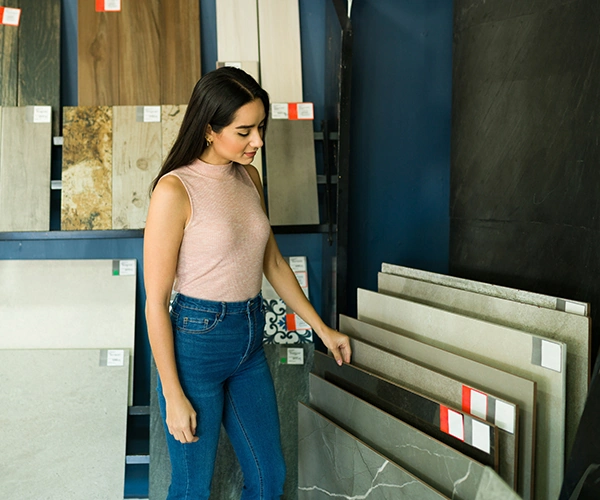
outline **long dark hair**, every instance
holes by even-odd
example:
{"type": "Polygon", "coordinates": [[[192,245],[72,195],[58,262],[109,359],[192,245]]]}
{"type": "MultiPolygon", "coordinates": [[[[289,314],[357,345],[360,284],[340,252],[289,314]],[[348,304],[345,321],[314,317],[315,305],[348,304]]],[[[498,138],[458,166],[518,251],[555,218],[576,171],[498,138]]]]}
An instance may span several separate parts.
{"type": "Polygon", "coordinates": [[[257,98],[262,101],[265,109],[265,130],[269,108],[269,96],[251,76],[242,70],[234,67],[223,67],[205,74],[197,83],[193,91],[177,137],[161,169],[151,185],[151,192],[155,189],[156,185],[162,176],[178,168],[189,164],[201,156],[206,148],[205,135],[209,124],[214,132],[220,133],[223,128],[231,124],[238,109],[257,98]]]}

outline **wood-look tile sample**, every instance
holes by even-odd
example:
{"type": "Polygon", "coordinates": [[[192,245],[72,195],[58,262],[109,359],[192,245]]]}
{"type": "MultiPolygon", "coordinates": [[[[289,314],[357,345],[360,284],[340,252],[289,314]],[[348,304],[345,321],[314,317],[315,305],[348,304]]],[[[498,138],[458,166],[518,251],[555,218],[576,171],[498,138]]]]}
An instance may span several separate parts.
{"type": "Polygon", "coordinates": [[[59,135],[60,91],[60,42],[61,0],[46,0],[42,3],[38,0],[19,0],[22,13],[20,20],[18,55],[18,106],[52,106],[52,112],[53,134],[59,135]]]}
{"type": "Polygon", "coordinates": [[[382,263],[382,273],[403,276],[454,288],[465,290],[513,301],[585,316],[589,316],[589,304],[581,302],[559,298],[522,290],[505,287],[421,270],[386,263],[382,263]]]}
{"type": "MultiPolygon", "coordinates": [[[[119,28],[119,56],[118,61],[119,105],[123,106],[140,105],[157,105],[161,103],[161,54],[159,36],[159,0],[147,0],[143,1],[122,1],[122,10],[118,18],[119,28]]],[[[182,64],[178,61],[172,64],[182,64]]]]}
{"type": "Polygon", "coordinates": [[[119,47],[118,12],[95,12],[95,3],[87,0],[78,0],[78,104],[82,106],[119,105],[119,79],[118,75],[119,55],[119,47]]]}
{"type": "Polygon", "coordinates": [[[160,30],[160,103],[165,104],[179,105],[188,103],[194,86],[201,76],[200,29],[200,12],[198,0],[160,0],[159,10],[160,30]]]}
{"type": "Polygon", "coordinates": [[[299,11],[298,0],[258,0],[259,36],[261,76],[261,85],[269,93],[271,102],[302,102],[303,98],[299,11]]]}
{"type": "Polygon", "coordinates": [[[536,461],[536,498],[556,498],[559,492],[564,468],[565,411],[566,397],[566,344],[551,341],[517,330],[394,297],[358,289],[358,319],[394,331],[418,340],[537,382],[537,399],[538,403],[536,461]]]}
{"type": "MultiPolygon", "coordinates": [[[[0,53],[3,55],[0,58],[0,106],[17,106],[18,82],[18,38],[19,28],[15,26],[11,26],[0,24],[0,53]]],[[[2,4],[4,7],[19,8],[19,0],[3,0],[2,4]]]]}
{"type": "Polygon", "coordinates": [[[347,364],[338,367],[333,358],[322,353],[315,352],[313,373],[409,424],[481,463],[497,468],[498,461],[497,448],[497,428],[486,423],[477,418],[446,407],[438,402],[389,381],[356,366],[347,364]],[[457,428],[452,424],[448,428],[449,420],[457,421],[457,428]],[[450,413],[454,416],[450,419],[446,418],[450,413]]]}
{"type": "Polygon", "coordinates": [[[371,325],[340,314],[339,330],[355,339],[360,339],[380,347],[421,365],[457,379],[470,387],[477,387],[485,392],[493,394],[519,406],[519,453],[518,492],[525,499],[533,499],[534,481],[534,457],[536,426],[536,383],[509,373],[415,340],[400,334],[371,325]]]}
{"type": "Polygon", "coordinates": [[[591,333],[591,318],[531,305],[500,298],[395,275],[380,273],[378,277],[378,290],[383,293],[423,303],[465,315],[500,324],[547,338],[563,342],[567,345],[567,377],[566,454],[569,455],[586,401],[590,371],[591,333]]]}
{"type": "MultiPolygon", "coordinates": [[[[463,393],[467,390],[461,382],[457,380],[368,344],[360,340],[352,339],[352,362],[357,366],[376,375],[431,398],[451,408],[464,410],[463,405],[463,393]]],[[[509,410],[512,414],[512,418],[504,425],[497,423],[492,415],[488,419],[487,410],[487,403],[483,404],[484,412],[474,412],[466,410],[493,425],[498,425],[498,448],[499,462],[498,473],[512,488],[517,489],[518,437],[518,410],[513,403],[501,401],[509,410]]],[[[475,388],[467,388],[477,390],[476,394],[487,401],[498,401],[495,397],[475,388]]]]}
{"type": "Polygon", "coordinates": [[[63,145],[61,223],[61,230],[91,230],[96,229],[105,230],[112,229],[112,108],[107,106],[92,107],[63,107],[63,145]]]}
{"type": "Polygon", "coordinates": [[[309,379],[310,393],[309,402],[310,406],[339,426],[440,492],[456,500],[469,500],[474,498],[487,467],[457,451],[374,406],[311,373],[309,379]]]}
{"type": "Polygon", "coordinates": [[[115,348],[128,349],[132,358],[130,364],[133,369],[135,326],[136,266],[135,260],[0,260],[0,349],[46,349],[115,348]]]}
{"type": "Polygon", "coordinates": [[[448,498],[414,476],[312,409],[302,403],[298,403],[299,482],[298,500],[311,500],[328,499],[332,497],[382,499],[408,499],[431,500],[448,498]]]}
{"type": "Polygon", "coordinates": [[[161,163],[165,161],[179,133],[183,118],[187,109],[187,105],[163,105],[161,111],[161,123],[162,145],[161,163]]]}
{"type": "MultiPolygon", "coordinates": [[[[0,413],[0,468],[2,475],[0,482],[0,499],[47,499],[51,500],[83,498],[95,500],[118,500],[123,498],[126,442],[129,354],[117,348],[111,352],[95,349],[8,350],[0,349],[0,394],[3,409],[0,413]]],[[[16,337],[21,333],[18,329],[8,332],[16,337]]]]}
{"type": "Polygon", "coordinates": [[[218,61],[259,61],[258,19],[257,0],[217,0],[216,5],[217,57],[218,61]]]}
{"type": "Polygon", "coordinates": [[[31,107],[4,107],[2,111],[2,122],[0,142],[0,231],[48,231],[50,223],[50,193],[52,129],[50,123],[35,123],[30,119],[31,107]]]}
{"type": "Polygon", "coordinates": [[[319,224],[319,213],[313,123],[309,120],[285,120],[271,119],[268,126],[265,141],[265,150],[267,173],[268,207],[269,217],[272,225],[292,225],[319,224]]]}
{"type": "Polygon", "coordinates": [[[135,229],[144,228],[149,204],[149,190],[152,181],[159,171],[161,163],[161,122],[145,122],[139,120],[140,110],[135,106],[114,106],[113,112],[113,229],[135,229]]]}

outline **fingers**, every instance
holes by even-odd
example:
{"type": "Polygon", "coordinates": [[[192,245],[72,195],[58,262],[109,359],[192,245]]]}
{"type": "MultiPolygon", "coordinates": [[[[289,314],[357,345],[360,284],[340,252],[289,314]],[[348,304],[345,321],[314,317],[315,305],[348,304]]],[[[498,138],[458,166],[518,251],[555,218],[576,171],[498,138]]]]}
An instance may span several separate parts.
{"type": "Polygon", "coordinates": [[[336,339],[336,343],[330,348],[330,350],[337,364],[340,366],[344,363],[350,363],[351,359],[351,348],[349,339],[346,335],[336,332],[339,337],[336,339]]]}
{"type": "Polygon", "coordinates": [[[198,441],[199,437],[195,435],[197,426],[196,419],[196,414],[194,413],[190,415],[190,416],[186,424],[180,425],[167,423],[170,434],[178,441],[184,444],[189,443],[193,443],[198,441]]]}

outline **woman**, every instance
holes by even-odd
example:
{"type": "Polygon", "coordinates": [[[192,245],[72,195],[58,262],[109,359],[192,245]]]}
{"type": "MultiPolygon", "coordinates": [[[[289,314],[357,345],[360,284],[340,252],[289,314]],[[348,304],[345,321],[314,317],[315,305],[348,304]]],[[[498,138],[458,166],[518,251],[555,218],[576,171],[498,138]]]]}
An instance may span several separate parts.
{"type": "Polygon", "coordinates": [[[351,352],[348,338],[324,324],[306,298],[290,268],[280,254],[266,215],[261,182],[257,171],[250,163],[263,142],[269,106],[268,94],[248,74],[236,68],[226,67],[207,74],[195,86],[178,136],[160,172],[154,182],[144,238],[144,270],[147,299],[146,314],[150,342],[159,374],[158,396],[167,431],[167,439],[173,472],[168,499],[208,499],[221,422],[228,433],[244,474],[243,499],[274,499],[282,496],[285,471],[280,442],[278,417],[274,389],[262,346],[264,319],[260,289],[263,272],[283,300],[311,326],[340,364],[350,361],[351,352]],[[177,293],[169,314],[169,301],[173,287],[177,293]]]}

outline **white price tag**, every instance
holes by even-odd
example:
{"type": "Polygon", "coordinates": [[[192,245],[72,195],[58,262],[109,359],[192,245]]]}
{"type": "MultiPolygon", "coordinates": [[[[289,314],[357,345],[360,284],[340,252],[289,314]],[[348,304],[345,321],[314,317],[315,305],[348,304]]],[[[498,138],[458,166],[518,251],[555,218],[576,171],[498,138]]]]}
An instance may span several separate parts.
{"type": "Polygon", "coordinates": [[[288,105],[287,103],[271,103],[271,117],[274,119],[288,119],[289,116],[288,105]]]}
{"type": "Polygon", "coordinates": [[[494,424],[498,427],[514,435],[515,429],[515,425],[516,415],[515,406],[500,400],[496,400],[495,405],[495,419],[494,424]]]}
{"type": "Polygon", "coordinates": [[[144,106],[143,111],[143,122],[149,123],[154,123],[161,122],[161,106],[144,106]]]}
{"type": "Polygon", "coordinates": [[[586,307],[583,305],[565,301],[565,312],[566,312],[583,316],[587,315],[586,314],[586,307]]]}
{"type": "Polygon", "coordinates": [[[122,11],[121,10],[121,0],[104,0],[104,10],[108,12],[122,11]]]}
{"type": "Polygon", "coordinates": [[[448,433],[453,436],[459,439],[464,440],[464,430],[463,419],[463,415],[450,409],[448,409],[448,433]]]}
{"type": "Polygon", "coordinates": [[[125,353],[124,350],[107,350],[107,359],[106,366],[124,366],[124,357],[125,353]]]}
{"type": "Polygon", "coordinates": [[[306,257],[301,256],[299,257],[289,257],[289,263],[290,267],[294,272],[301,271],[306,271],[306,257]]]}
{"type": "Polygon", "coordinates": [[[490,451],[490,428],[483,423],[472,419],[472,442],[473,446],[487,453],[491,452],[490,451]]]}
{"type": "Polygon", "coordinates": [[[482,419],[482,420],[486,420],[487,416],[487,395],[478,391],[471,389],[470,393],[471,393],[470,401],[471,403],[471,409],[470,413],[475,416],[482,419]]]}
{"type": "Polygon", "coordinates": [[[51,123],[51,106],[33,106],[33,123],[51,123]]]}
{"type": "Polygon", "coordinates": [[[542,339],[541,344],[541,366],[561,373],[562,367],[562,350],[560,345],[556,343],[547,341],[542,339]]]}
{"type": "Polygon", "coordinates": [[[297,103],[297,113],[298,119],[303,119],[314,120],[314,108],[313,103],[297,103]]]}
{"type": "Polygon", "coordinates": [[[119,263],[119,276],[136,276],[136,260],[120,260],[119,263]]]}
{"type": "Polygon", "coordinates": [[[2,24],[6,25],[18,26],[20,21],[21,9],[5,7],[4,9],[3,7],[2,24]]]}
{"type": "Polygon", "coordinates": [[[298,365],[304,365],[304,348],[287,348],[287,364],[298,365]]]}

